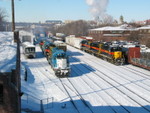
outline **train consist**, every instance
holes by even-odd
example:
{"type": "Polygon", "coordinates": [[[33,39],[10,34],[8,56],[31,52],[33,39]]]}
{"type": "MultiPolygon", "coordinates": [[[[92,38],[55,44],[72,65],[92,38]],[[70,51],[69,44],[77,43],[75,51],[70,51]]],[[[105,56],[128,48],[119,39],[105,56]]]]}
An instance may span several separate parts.
{"type": "Polygon", "coordinates": [[[36,54],[35,50],[36,50],[34,45],[32,43],[28,42],[23,42],[22,45],[23,52],[26,57],[29,58],[35,58],[36,54]]]}
{"type": "Polygon", "coordinates": [[[76,37],[72,35],[65,38],[66,43],[72,46],[82,50],[96,56],[108,61],[116,65],[120,65],[127,64],[129,63],[146,69],[150,70],[150,60],[141,58],[141,49],[139,44],[135,42],[134,43],[121,41],[107,42],[95,42],[89,37],[76,37]]]}
{"type": "Polygon", "coordinates": [[[54,71],[56,76],[61,77],[65,77],[69,76],[70,72],[69,58],[67,54],[66,53],[67,47],[66,49],[66,44],[65,44],[62,42],[61,41],[53,42],[49,40],[41,40],[41,42],[39,44],[41,48],[41,49],[46,57],[49,63],[54,71]]]}
{"type": "Polygon", "coordinates": [[[121,50],[121,47],[117,46],[119,45],[114,45],[110,43],[97,42],[93,42],[91,37],[83,37],[79,38],[73,37],[66,37],[66,43],[75,47],[82,50],[94,55],[99,57],[103,59],[108,61],[117,65],[121,65],[124,64],[125,60],[123,54],[121,50]]]}

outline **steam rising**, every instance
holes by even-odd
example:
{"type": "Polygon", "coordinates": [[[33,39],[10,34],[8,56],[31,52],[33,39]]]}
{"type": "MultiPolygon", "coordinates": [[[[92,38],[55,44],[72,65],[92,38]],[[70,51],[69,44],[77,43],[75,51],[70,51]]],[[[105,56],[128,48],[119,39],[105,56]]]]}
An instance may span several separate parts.
{"type": "Polygon", "coordinates": [[[90,7],[90,12],[95,19],[99,19],[97,18],[104,16],[106,13],[106,8],[108,4],[109,0],[86,0],[86,2],[90,7]]]}

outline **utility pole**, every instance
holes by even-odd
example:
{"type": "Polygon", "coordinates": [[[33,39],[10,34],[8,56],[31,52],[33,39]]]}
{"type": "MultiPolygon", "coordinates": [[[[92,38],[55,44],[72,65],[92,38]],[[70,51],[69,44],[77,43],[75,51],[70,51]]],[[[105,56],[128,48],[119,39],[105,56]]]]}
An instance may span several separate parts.
{"type": "Polygon", "coordinates": [[[15,30],[15,17],[14,4],[14,0],[11,0],[12,10],[12,32],[16,31],[15,30]]]}

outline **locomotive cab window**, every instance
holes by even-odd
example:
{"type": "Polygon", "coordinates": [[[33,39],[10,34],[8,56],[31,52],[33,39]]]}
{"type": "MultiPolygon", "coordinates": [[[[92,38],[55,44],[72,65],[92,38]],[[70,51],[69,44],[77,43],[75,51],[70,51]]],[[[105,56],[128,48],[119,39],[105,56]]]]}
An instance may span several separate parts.
{"type": "Polygon", "coordinates": [[[35,48],[26,48],[25,52],[27,53],[34,52],[35,52],[35,48]]]}
{"type": "Polygon", "coordinates": [[[98,47],[97,48],[99,47],[98,43],[91,43],[90,45],[94,47],[98,47]]]}
{"type": "Polygon", "coordinates": [[[84,44],[88,44],[88,41],[84,40],[80,43],[84,44]]]}
{"type": "Polygon", "coordinates": [[[117,47],[113,47],[110,49],[112,51],[110,52],[121,51],[121,48],[117,47]]]}
{"type": "Polygon", "coordinates": [[[64,54],[59,54],[58,56],[57,54],[57,59],[65,59],[66,57],[66,55],[64,54]]]}

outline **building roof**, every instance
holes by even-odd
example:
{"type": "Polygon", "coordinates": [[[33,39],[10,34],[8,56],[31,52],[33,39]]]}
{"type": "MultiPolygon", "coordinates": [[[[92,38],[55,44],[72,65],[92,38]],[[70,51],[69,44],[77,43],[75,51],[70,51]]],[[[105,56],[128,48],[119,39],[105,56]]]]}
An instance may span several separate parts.
{"type": "Polygon", "coordinates": [[[15,69],[16,65],[16,52],[17,46],[15,42],[14,44],[13,37],[13,33],[11,32],[0,32],[0,72],[11,72],[11,69],[15,69]]]}
{"type": "Polygon", "coordinates": [[[150,25],[146,25],[148,26],[143,26],[136,29],[150,29],[150,25]]]}
{"type": "Polygon", "coordinates": [[[136,30],[134,29],[133,28],[128,26],[129,25],[124,24],[126,25],[117,26],[113,27],[114,26],[108,26],[94,29],[90,29],[90,31],[123,31],[136,30]]]}

